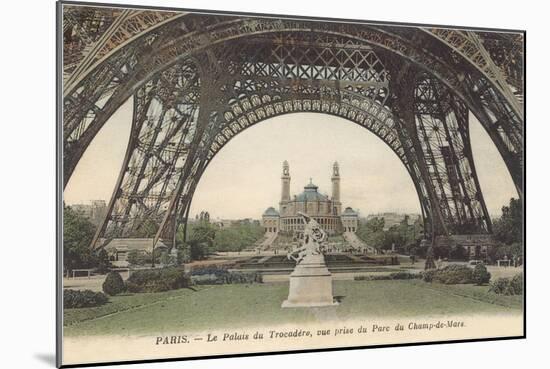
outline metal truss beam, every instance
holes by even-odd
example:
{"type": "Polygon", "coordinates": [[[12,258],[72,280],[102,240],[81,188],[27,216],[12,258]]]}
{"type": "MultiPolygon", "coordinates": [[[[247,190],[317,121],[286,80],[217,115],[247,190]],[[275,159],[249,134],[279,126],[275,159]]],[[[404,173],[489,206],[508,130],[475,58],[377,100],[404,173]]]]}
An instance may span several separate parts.
{"type": "MultiPolygon", "coordinates": [[[[230,43],[240,39],[263,38],[271,38],[275,45],[284,46],[317,44],[321,46],[331,44],[351,50],[371,47],[377,49],[378,53],[390,52],[389,57],[405,58],[433,75],[460,97],[490,131],[489,122],[483,122],[484,112],[474,107],[476,100],[471,98],[473,88],[488,79],[476,68],[464,68],[464,64],[458,68],[451,57],[442,57],[435,44],[432,52],[424,46],[430,42],[429,35],[425,32],[407,29],[407,33],[394,27],[377,27],[365,25],[340,25],[286,20],[278,22],[267,19],[235,18],[228,17],[210,17],[190,15],[169,23],[157,28],[147,36],[153,38],[162,34],[174,33],[154,48],[154,56],[149,63],[140,60],[130,66],[122,67],[128,74],[135,65],[139,65],[139,72],[143,77],[134,77],[129,84],[123,84],[126,91],[135,91],[135,86],[131,83],[141,83],[149,78],[174,60],[218,44],[228,48],[230,43]],[[197,33],[200,25],[218,25],[208,32],[201,34],[197,33]],[[307,28],[307,37],[287,36],[304,33],[307,28]],[[474,82],[468,85],[463,84],[465,78],[474,82]]],[[[488,114],[494,116],[502,116],[502,109],[507,110],[508,119],[499,121],[499,125],[508,127],[503,135],[492,135],[506,162],[506,156],[511,156],[509,168],[522,167],[517,163],[521,154],[511,155],[503,152],[508,141],[522,141],[521,117],[517,116],[504,97],[500,106],[486,104],[485,109],[501,109],[488,114]],[[506,132],[512,132],[515,136],[510,138],[506,132]]],[[[66,132],[70,132],[71,139],[66,146],[79,146],[67,161],[66,170],[68,178],[81,154],[89,143],[89,139],[102,123],[102,119],[76,119],[72,126],[82,128],[78,130],[67,126],[66,132]],[[93,134],[83,135],[84,140],[79,140],[79,136],[89,127],[93,134]]],[[[104,99],[104,93],[92,94],[92,98],[82,100],[77,97],[85,92],[85,86],[79,86],[83,88],[79,94],[77,86],[74,107],[90,104],[95,100],[104,99]]],[[[144,49],[137,46],[139,39],[128,45],[127,49],[144,49]]],[[[513,176],[517,187],[520,188],[517,176],[513,176]]],[[[111,79],[112,84],[121,83],[117,79],[111,79]]],[[[111,102],[116,106],[118,101],[110,99],[107,105],[111,102]]],[[[328,61],[315,61],[319,66],[328,61]]],[[[502,96],[497,89],[491,93],[502,96]]],[[[114,53],[111,59],[116,59],[119,55],[114,53]]],[[[111,108],[105,107],[106,112],[112,112],[111,108]]],[[[105,66],[101,64],[95,69],[101,69],[105,66]]],[[[95,109],[92,105],[89,111],[95,109]]]]}
{"type": "Polygon", "coordinates": [[[107,239],[140,235],[153,236],[155,244],[160,238],[173,238],[179,223],[185,222],[197,183],[211,160],[233,137],[252,125],[274,116],[295,112],[311,111],[335,115],[357,123],[380,137],[398,156],[410,174],[418,194],[428,233],[436,235],[491,232],[491,224],[476,175],[469,139],[468,116],[470,111],[480,120],[502,155],[522,197],[523,114],[509,81],[517,81],[517,74],[503,74],[503,62],[493,63],[494,50],[484,44],[486,37],[468,33],[456,35],[417,28],[305,21],[284,19],[252,18],[136,11],[111,15],[91,38],[68,21],[67,34],[78,35],[86,47],[80,47],[78,63],[71,66],[64,102],[64,177],[66,184],[84,151],[107,120],[129,97],[134,96],[134,112],[131,138],[106,219],[94,238],[94,247],[100,247],[107,239]]]}

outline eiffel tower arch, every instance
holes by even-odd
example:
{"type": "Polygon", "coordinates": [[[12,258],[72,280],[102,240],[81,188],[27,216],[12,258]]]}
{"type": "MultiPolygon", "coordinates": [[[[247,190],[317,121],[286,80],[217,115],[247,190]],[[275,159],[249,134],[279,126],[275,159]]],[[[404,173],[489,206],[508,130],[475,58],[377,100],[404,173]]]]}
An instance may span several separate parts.
{"type": "Polygon", "coordinates": [[[341,117],[364,127],[385,142],[403,163],[414,183],[428,233],[438,235],[492,233],[491,222],[477,176],[469,137],[469,116],[474,115],[484,127],[504,160],[519,195],[523,197],[523,35],[356,23],[340,23],[314,20],[262,18],[161,11],[98,8],[65,5],[63,15],[64,59],[63,118],[63,153],[65,186],[86,149],[104,124],[123,103],[133,96],[134,104],[131,133],[122,167],[105,218],[94,239],[93,247],[100,247],[105,239],[133,237],[149,224],[155,224],[157,229],[154,241],[173,238],[178,225],[187,221],[190,206],[196,186],[211,160],[232,138],[249,127],[272,117],[298,112],[317,112],[341,117]]]}

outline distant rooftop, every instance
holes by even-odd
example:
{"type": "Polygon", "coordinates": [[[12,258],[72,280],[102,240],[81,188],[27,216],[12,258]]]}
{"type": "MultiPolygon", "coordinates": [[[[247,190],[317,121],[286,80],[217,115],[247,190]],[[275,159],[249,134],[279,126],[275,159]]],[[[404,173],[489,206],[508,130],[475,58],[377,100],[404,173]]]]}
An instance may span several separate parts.
{"type": "Polygon", "coordinates": [[[263,214],[265,216],[279,216],[279,212],[273,207],[270,207],[266,209],[263,214]]]}
{"type": "Polygon", "coordinates": [[[343,213],[341,214],[344,216],[358,216],[358,213],[350,207],[346,207],[343,213]]]}
{"type": "Polygon", "coordinates": [[[307,201],[328,201],[328,196],[318,193],[318,186],[314,185],[311,178],[310,183],[305,186],[303,192],[295,197],[295,200],[300,202],[307,201]]]}

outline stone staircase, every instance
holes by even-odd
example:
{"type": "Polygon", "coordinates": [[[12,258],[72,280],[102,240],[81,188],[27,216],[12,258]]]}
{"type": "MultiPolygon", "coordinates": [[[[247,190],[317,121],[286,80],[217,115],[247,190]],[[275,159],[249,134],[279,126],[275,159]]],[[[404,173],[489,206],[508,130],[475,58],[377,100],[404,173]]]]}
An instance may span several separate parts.
{"type": "Polygon", "coordinates": [[[265,251],[270,249],[273,243],[277,237],[277,233],[273,232],[269,232],[265,234],[265,236],[256,243],[255,248],[257,250],[265,251]]]}
{"type": "Polygon", "coordinates": [[[343,235],[344,238],[349,245],[355,249],[359,250],[363,250],[366,249],[368,253],[378,254],[378,250],[372,246],[368,245],[358,237],[355,233],[351,232],[344,232],[343,235]]]}

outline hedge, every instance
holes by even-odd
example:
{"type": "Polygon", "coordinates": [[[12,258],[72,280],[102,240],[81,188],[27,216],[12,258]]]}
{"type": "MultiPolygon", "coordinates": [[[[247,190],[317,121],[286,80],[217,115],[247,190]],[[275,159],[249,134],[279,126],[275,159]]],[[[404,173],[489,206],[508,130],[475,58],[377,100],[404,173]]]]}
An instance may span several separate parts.
{"type": "Polygon", "coordinates": [[[223,284],[239,284],[262,283],[263,279],[261,273],[255,272],[230,272],[228,269],[215,267],[202,268],[193,270],[191,274],[191,279],[193,284],[200,285],[223,284]]]}
{"type": "Polygon", "coordinates": [[[65,289],[63,293],[63,304],[64,308],[68,309],[75,308],[94,307],[102,305],[108,302],[108,298],[104,293],[100,292],[94,292],[90,290],[79,290],[65,289]]]}
{"type": "Polygon", "coordinates": [[[127,279],[125,284],[128,291],[137,293],[146,292],[160,292],[189,287],[191,284],[189,277],[185,275],[183,268],[169,267],[168,268],[133,271],[129,278],[127,279]]]}
{"type": "Polygon", "coordinates": [[[419,279],[423,276],[419,273],[412,273],[401,271],[397,272],[391,273],[387,275],[371,275],[355,276],[353,279],[357,281],[364,280],[370,281],[375,280],[402,280],[419,279]]]}
{"type": "Polygon", "coordinates": [[[489,291],[493,292],[497,294],[508,295],[521,295],[523,292],[523,274],[522,273],[515,275],[512,279],[506,278],[500,278],[490,283],[489,291]]]}
{"type": "Polygon", "coordinates": [[[452,264],[440,269],[433,269],[422,272],[422,277],[425,282],[438,282],[444,284],[462,284],[473,283],[473,269],[465,265],[456,264],[452,264]]]}

